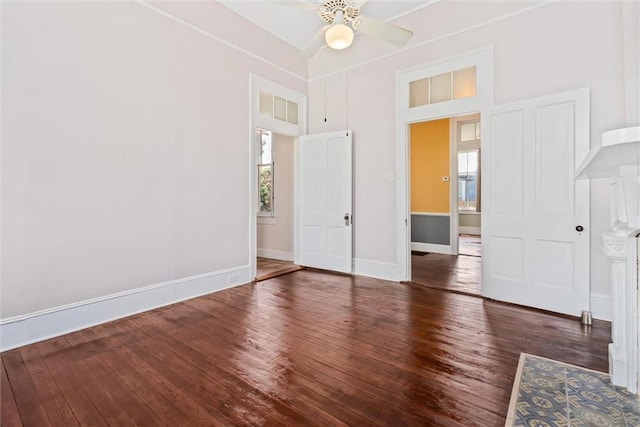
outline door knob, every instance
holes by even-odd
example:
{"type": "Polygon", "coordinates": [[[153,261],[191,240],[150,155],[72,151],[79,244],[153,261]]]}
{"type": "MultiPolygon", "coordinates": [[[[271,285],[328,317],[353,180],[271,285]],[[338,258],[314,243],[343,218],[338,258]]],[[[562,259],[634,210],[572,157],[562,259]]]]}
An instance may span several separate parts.
{"type": "Polygon", "coordinates": [[[349,213],[345,213],[344,217],[343,218],[345,221],[345,226],[349,226],[350,224],[350,215],[349,213]]]}
{"type": "Polygon", "coordinates": [[[581,232],[584,231],[584,227],[580,225],[577,225],[579,226],[575,226],[577,227],[575,228],[577,232],[581,232]]]}

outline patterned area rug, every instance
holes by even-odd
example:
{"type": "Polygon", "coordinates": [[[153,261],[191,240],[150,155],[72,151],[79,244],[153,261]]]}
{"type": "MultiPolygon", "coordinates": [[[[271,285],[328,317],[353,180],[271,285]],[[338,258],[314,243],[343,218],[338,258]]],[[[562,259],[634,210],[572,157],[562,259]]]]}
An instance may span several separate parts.
{"type": "Polygon", "coordinates": [[[619,426],[640,426],[640,406],[637,396],[620,387],[613,386],[607,374],[532,355],[521,353],[505,426],[530,427],[619,426]]]}

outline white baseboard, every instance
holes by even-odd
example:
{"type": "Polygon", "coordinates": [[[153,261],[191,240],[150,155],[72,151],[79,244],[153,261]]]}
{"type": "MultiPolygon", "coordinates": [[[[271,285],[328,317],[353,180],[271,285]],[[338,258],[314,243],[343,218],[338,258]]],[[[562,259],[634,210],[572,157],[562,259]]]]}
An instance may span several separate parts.
{"type": "Polygon", "coordinates": [[[93,326],[188,299],[251,282],[252,278],[249,265],[188,277],[102,297],[5,319],[0,319],[0,351],[8,350],[93,326]]]}
{"type": "Polygon", "coordinates": [[[481,227],[475,227],[459,226],[458,230],[460,234],[462,234],[481,235],[481,227]]]}
{"type": "Polygon", "coordinates": [[[354,259],[354,263],[353,274],[359,275],[392,281],[399,281],[399,269],[397,263],[391,263],[376,261],[361,259],[354,259]]]}
{"type": "Polygon", "coordinates": [[[294,260],[294,256],[293,252],[280,251],[276,250],[265,249],[257,248],[257,255],[258,257],[292,262],[294,260]]]}
{"type": "Polygon", "coordinates": [[[593,318],[601,320],[612,321],[613,317],[613,300],[612,296],[607,294],[591,293],[590,299],[590,303],[592,315],[593,318]]]}
{"type": "Polygon", "coordinates": [[[415,251],[437,253],[446,254],[450,255],[452,252],[451,246],[447,245],[432,244],[415,242],[411,242],[411,250],[415,251]]]}

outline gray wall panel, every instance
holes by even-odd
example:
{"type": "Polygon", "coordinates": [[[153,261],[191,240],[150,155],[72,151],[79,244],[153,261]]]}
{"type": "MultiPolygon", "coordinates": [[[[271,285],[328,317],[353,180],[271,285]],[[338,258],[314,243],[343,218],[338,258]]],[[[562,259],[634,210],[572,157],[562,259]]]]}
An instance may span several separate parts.
{"type": "Polygon", "coordinates": [[[450,216],[415,215],[411,215],[411,242],[446,245],[450,245],[450,216]]]}

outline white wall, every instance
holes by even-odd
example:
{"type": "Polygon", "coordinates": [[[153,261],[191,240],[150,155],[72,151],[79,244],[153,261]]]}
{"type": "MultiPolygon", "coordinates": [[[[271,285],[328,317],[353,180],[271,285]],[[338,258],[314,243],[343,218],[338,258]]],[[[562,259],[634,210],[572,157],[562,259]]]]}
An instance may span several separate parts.
{"type": "MultiPolygon", "coordinates": [[[[360,36],[348,52],[322,51],[309,63],[310,84],[303,81],[307,71],[293,48],[264,33],[215,2],[188,2],[145,4],[113,2],[2,2],[2,259],[0,320],[133,290],[185,277],[243,267],[249,264],[249,224],[255,220],[249,201],[249,75],[250,71],[299,92],[309,92],[310,133],[349,128],[354,129],[355,258],[369,263],[373,275],[389,275],[396,267],[395,128],[395,72],[490,44],[495,48],[495,98],[496,104],[586,86],[592,89],[592,144],[603,131],[624,125],[622,16],[620,2],[557,2],[530,9],[531,2],[477,2],[441,2],[395,21],[413,29],[416,34],[407,49],[400,50],[360,36]],[[325,80],[319,77],[328,72],[327,123],[323,122],[325,80]],[[349,76],[339,70],[352,66],[349,76]]],[[[609,294],[609,263],[601,251],[601,233],[608,228],[608,183],[601,181],[592,183],[592,237],[591,276],[594,293],[609,294]]],[[[626,68],[637,69],[637,59],[626,68]]]]}
{"type": "Polygon", "coordinates": [[[459,212],[459,225],[462,227],[472,227],[480,229],[481,225],[481,213],[465,213],[459,212]]]}
{"type": "MultiPolygon", "coordinates": [[[[406,48],[398,50],[359,35],[350,52],[322,51],[310,62],[309,107],[309,132],[325,132],[348,127],[354,130],[355,188],[355,257],[387,265],[389,270],[396,268],[396,217],[395,172],[395,72],[489,45],[494,46],[495,104],[584,87],[591,87],[591,142],[598,142],[601,132],[624,125],[623,69],[623,47],[621,29],[621,3],[613,2],[553,2],[542,5],[520,2],[439,2],[414,14],[398,19],[395,23],[412,29],[417,33],[406,48]],[[323,122],[325,83],[327,87],[327,123],[323,122]],[[351,69],[347,75],[343,70],[347,64],[351,69]]],[[[601,233],[608,228],[608,183],[600,181],[592,183],[591,196],[592,203],[591,272],[592,291],[596,294],[610,295],[609,264],[601,249],[602,245],[601,233]]]]}
{"type": "Polygon", "coordinates": [[[296,49],[264,33],[215,2],[160,5],[172,14],[133,2],[4,2],[2,17],[3,150],[2,155],[2,287],[1,320],[192,276],[248,266],[251,212],[249,197],[249,76],[252,72],[300,92],[306,92],[305,67],[299,63],[296,49]],[[199,29],[180,21],[183,17],[199,24],[199,29]],[[234,47],[224,40],[236,40],[244,46],[234,47]],[[269,52],[265,61],[255,53],[269,52]]]}
{"type": "Polygon", "coordinates": [[[272,135],[274,170],[274,216],[265,218],[258,217],[257,234],[257,242],[258,256],[293,261],[293,190],[294,158],[294,138],[274,133],[272,135]]]}

